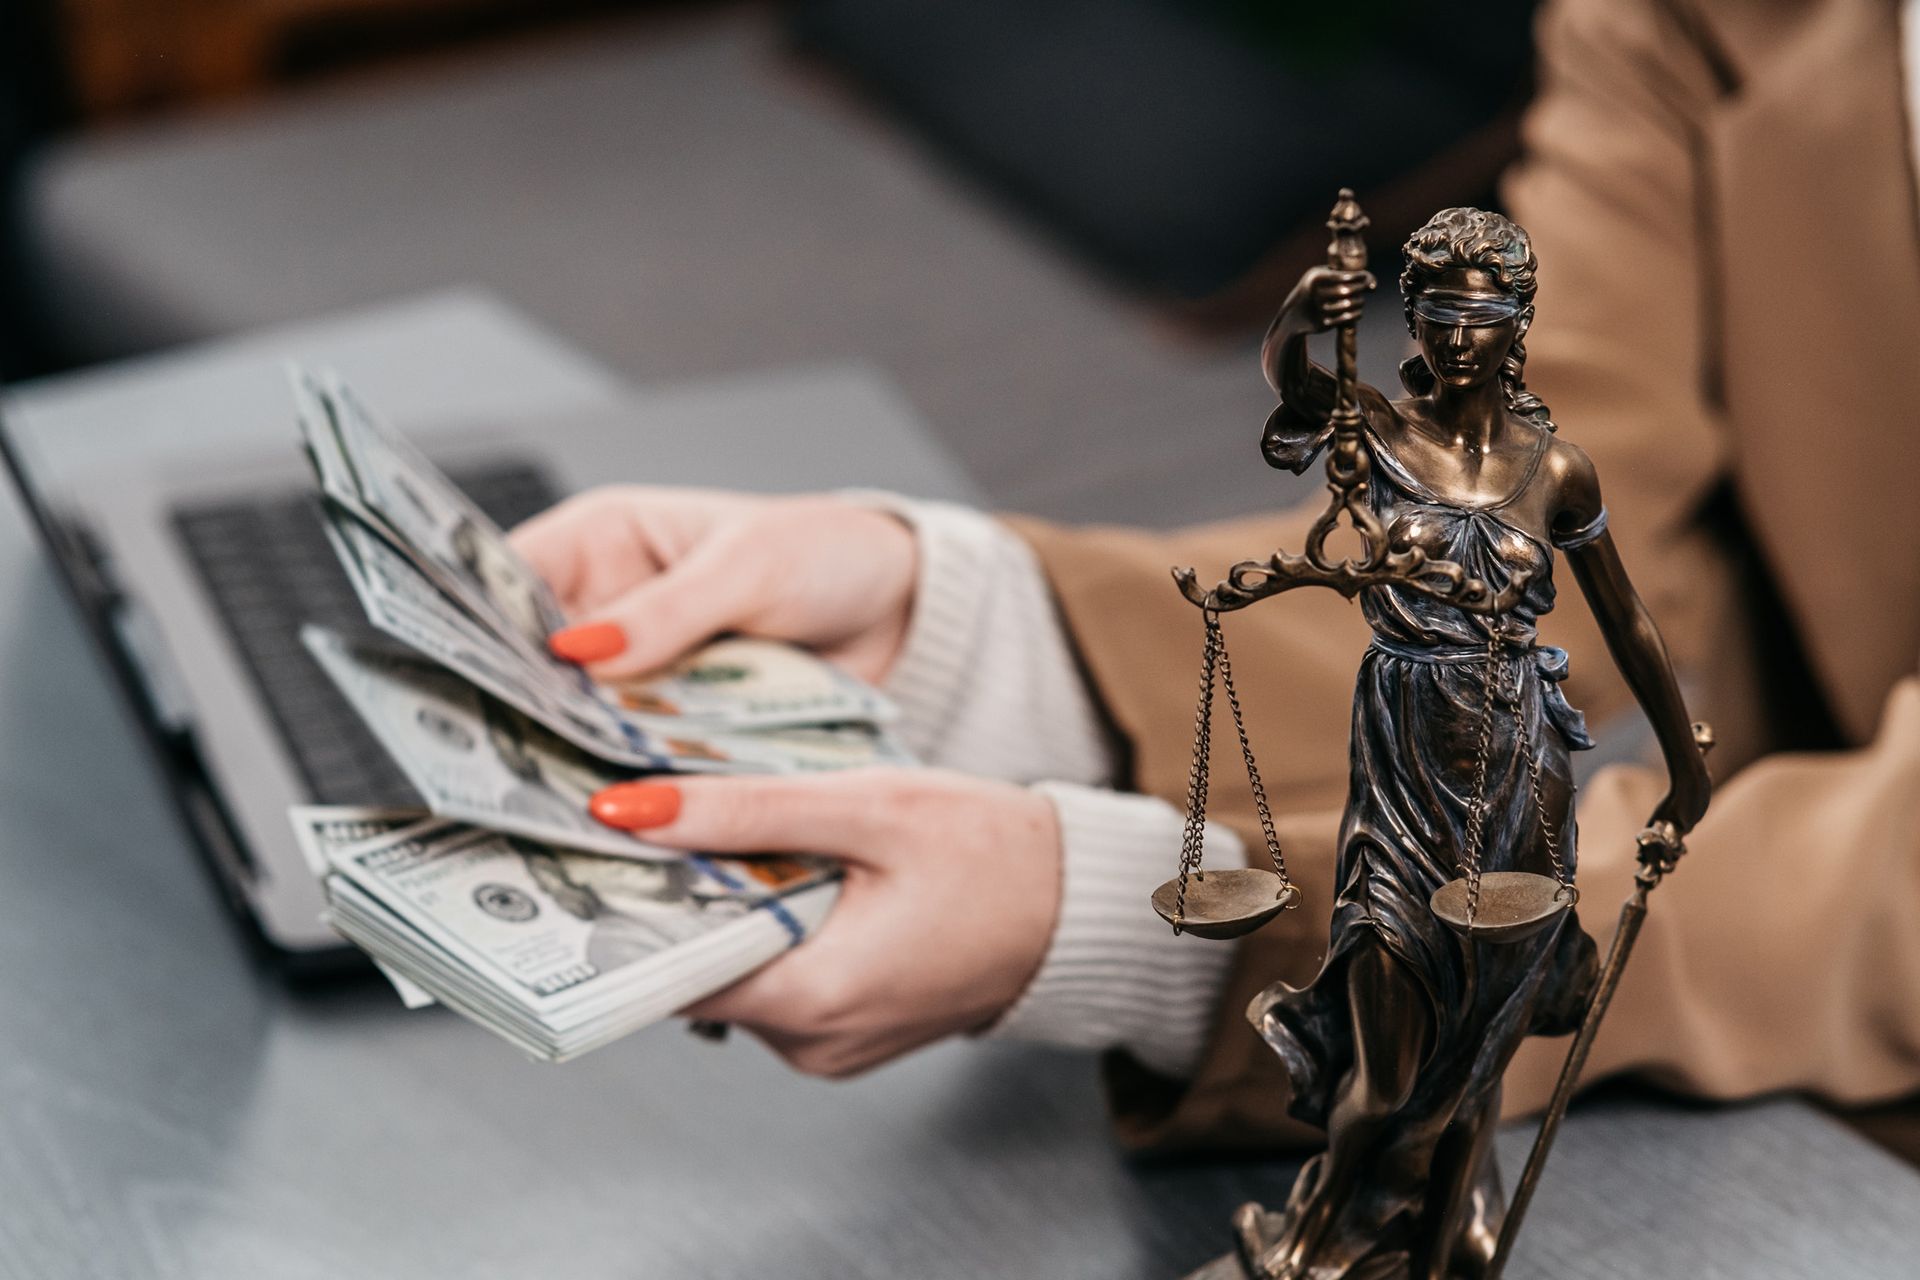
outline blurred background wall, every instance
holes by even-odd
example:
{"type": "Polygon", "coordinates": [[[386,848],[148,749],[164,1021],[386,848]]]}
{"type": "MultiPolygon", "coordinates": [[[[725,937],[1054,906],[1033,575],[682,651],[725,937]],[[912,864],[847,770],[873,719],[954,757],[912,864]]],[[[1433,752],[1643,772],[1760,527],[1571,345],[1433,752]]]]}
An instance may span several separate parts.
{"type": "MultiPolygon", "coordinates": [[[[893,378],[998,502],[1063,517],[1172,522],[1275,502],[1275,477],[1246,465],[1268,398],[1252,359],[1262,325],[1292,280],[1324,250],[1324,215],[1339,185],[1356,186],[1375,220],[1376,268],[1389,280],[1397,241],[1437,206],[1487,200],[1528,90],[1531,0],[1489,0],[1471,13],[1405,0],[1356,0],[1341,6],[1225,0],[792,0],[791,4],[506,0],[15,0],[7,80],[4,373],[45,371],[433,288],[474,285],[499,294],[639,381],[703,378],[781,363],[858,360],[893,378]]],[[[1387,298],[1370,313],[1364,373],[1390,387],[1405,335],[1387,298]]]]}

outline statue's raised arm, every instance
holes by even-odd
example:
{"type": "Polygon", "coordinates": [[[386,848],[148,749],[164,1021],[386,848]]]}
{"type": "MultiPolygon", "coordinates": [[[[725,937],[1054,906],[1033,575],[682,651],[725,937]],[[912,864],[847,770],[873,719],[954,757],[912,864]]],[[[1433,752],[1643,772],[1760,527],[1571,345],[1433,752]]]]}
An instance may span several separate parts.
{"type": "Polygon", "coordinates": [[[1299,472],[1325,449],[1330,503],[1309,532],[1302,554],[1278,550],[1269,559],[1239,562],[1212,589],[1202,588],[1193,569],[1174,568],[1174,578],[1185,598],[1210,613],[1228,612],[1299,586],[1326,586],[1351,599],[1365,587],[1392,584],[1414,589],[1477,613],[1505,613],[1523,596],[1529,584],[1522,574],[1498,592],[1460,565],[1403,540],[1392,540],[1374,509],[1370,483],[1374,462],[1361,405],[1362,388],[1357,376],[1357,323],[1372,276],[1366,270],[1365,217],[1351,191],[1343,188],[1326,224],[1332,233],[1327,268],[1308,271],[1283,306],[1263,344],[1263,367],[1282,402],[1263,430],[1262,452],[1270,464],[1299,472]],[[1313,364],[1306,353],[1307,334],[1329,326],[1336,333],[1336,364],[1332,373],[1313,364]],[[1360,540],[1359,555],[1335,560],[1325,544],[1344,516],[1360,540]],[[1326,401],[1330,383],[1331,403],[1321,423],[1318,405],[1326,401]]]}
{"type": "MultiPolygon", "coordinates": [[[[1329,225],[1336,235],[1329,253],[1330,265],[1310,267],[1288,294],[1266,332],[1261,351],[1261,366],[1280,403],[1265,422],[1260,448],[1269,465],[1302,474],[1332,437],[1331,419],[1339,397],[1339,374],[1312,361],[1307,346],[1311,334],[1339,331],[1342,354],[1348,351],[1367,296],[1376,286],[1375,276],[1365,268],[1365,244],[1357,241],[1358,231],[1367,224],[1363,214],[1337,206],[1329,225]],[[1336,258],[1360,266],[1331,265],[1336,258]],[[1355,244],[1342,243],[1351,235],[1355,244]]],[[[1356,383],[1356,391],[1365,394],[1372,390],[1356,383]]]]}

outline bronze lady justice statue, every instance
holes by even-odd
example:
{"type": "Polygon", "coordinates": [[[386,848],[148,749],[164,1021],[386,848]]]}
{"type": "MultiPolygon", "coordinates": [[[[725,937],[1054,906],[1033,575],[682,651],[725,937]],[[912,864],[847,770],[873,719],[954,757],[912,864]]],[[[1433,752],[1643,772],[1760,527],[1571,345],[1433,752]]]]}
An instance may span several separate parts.
{"type": "MultiPolygon", "coordinates": [[[[1492,1147],[1503,1071],[1523,1037],[1578,1029],[1595,990],[1596,949],[1572,911],[1575,857],[1570,751],[1591,746],[1581,717],[1560,692],[1567,654],[1537,643],[1536,622],[1554,606],[1553,549],[1564,551],[1619,666],[1659,736],[1672,781],[1642,844],[1666,842],[1664,870],[1709,802],[1709,778],[1659,634],[1630,584],[1610,537],[1594,468],[1582,450],[1557,436],[1545,404],[1524,389],[1525,336],[1534,316],[1536,261],[1524,230],[1494,212],[1444,209],[1407,241],[1401,287],[1419,353],[1400,370],[1409,395],[1395,401],[1353,379],[1352,331],[1373,278],[1365,272],[1359,209],[1345,192],[1334,216],[1333,266],[1308,271],[1285,302],[1263,346],[1263,365],[1281,400],[1261,439],[1268,463],[1298,472],[1326,450],[1335,499],[1302,555],[1245,563],[1206,593],[1183,571],[1181,589],[1207,612],[1209,657],[1202,704],[1202,747],[1219,638],[1217,615],[1297,585],[1328,585],[1359,598],[1375,637],[1360,666],[1352,719],[1350,792],[1340,837],[1330,946],[1322,970],[1307,988],[1271,985],[1248,1012],[1291,1076],[1293,1115],[1327,1129],[1330,1147],[1304,1168],[1282,1212],[1247,1205],[1236,1218],[1238,1253],[1204,1274],[1355,1279],[1481,1277],[1491,1270],[1504,1212],[1492,1147]],[[1363,556],[1335,563],[1325,552],[1326,533],[1343,510],[1361,535],[1363,556]],[[1307,335],[1340,331],[1339,377],[1309,361],[1307,335]]],[[[1188,904],[1188,873],[1204,880],[1192,840],[1180,876],[1155,901],[1175,926],[1222,937],[1241,930],[1231,905],[1188,904]]],[[[1274,847],[1279,889],[1245,920],[1256,925],[1295,897],[1274,847]]],[[[1196,758],[1197,804],[1204,809],[1205,751],[1196,758]]]]}

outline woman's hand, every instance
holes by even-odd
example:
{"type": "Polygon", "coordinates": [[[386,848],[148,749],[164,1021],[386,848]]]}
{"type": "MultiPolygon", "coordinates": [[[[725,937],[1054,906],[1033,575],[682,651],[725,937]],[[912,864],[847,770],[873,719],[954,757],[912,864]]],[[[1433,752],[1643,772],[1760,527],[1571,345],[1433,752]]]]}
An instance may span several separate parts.
{"type": "Polygon", "coordinates": [[[660,668],[716,634],[732,631],[803,644],[874,684],[885,678],[905,637],[915,590],[917,556],[914,534],[903,522],[883,512],[829,497],[768,497],[693,489],[611,486],[585,492],[524,523],[511,533],[512,544],[550,584],[573,623],[550,641],[557,655],[583,664],[598,679],[613,679],[660,668]]]}
{"type": "Polygon", "coordinates": [[[843,894],[818,934],[763,969],[682,1012],[692,1018],[733,1023],[753,1032],[802,1073],[831,1077],[854,1075],[945,1036],[980,1029],[998,1018],[1024,991],[1046,954],[1059,907],[1061,851],[1057,817],[1048,798],[1018,786],[935,770],[870,769],[799,777],[686,778],[618,784],[594,798],[595,816],[669,846],[726,853],[812,853],[839,859],[847,869],[843,894]]]}

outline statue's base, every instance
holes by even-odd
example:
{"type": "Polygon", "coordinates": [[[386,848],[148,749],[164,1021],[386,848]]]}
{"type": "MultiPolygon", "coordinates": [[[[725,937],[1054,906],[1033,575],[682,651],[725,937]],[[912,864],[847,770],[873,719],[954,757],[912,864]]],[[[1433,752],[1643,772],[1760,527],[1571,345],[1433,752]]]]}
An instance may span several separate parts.
{"type": "MultiPolygon", "coordinates": [[[[1233,1251],[1188,1274],[1183,1280],[1293,1280],[1295,1273],[1290,1270],[1278,1273],[1262,1267],[1259,1261],[1286,1233],[1292,1222],[1288,1213],[1269,1211],[1254,1202],[1242,1206],[1233,1216],[1232,1226],[1236,1247],[1233,1251]]],[[[1408,1256],[1403,1250],[1355,1260],[1339,1273],[1346,1280],[1409,1280],[1412,1272],[1408,1256]]]]}
{"type": "Polygon", "coordinates": [[[1264,1272],[1256,1262],[1278,1238],[1286,1223],[1285,1215],[1271,1212],[1256,1203],[1250,1202],[1241,1206],[1233,1215],[1232,1230],[1236,1246],[1233,1251],[1189,1274],[1184,1280],[1267,1280],[1264,1272]]]}
{"type": "MultiPolygon", "coordinates": [[[[1267,1274],[1250,1272],[1236,1251],[1223,1256],[1188,1274],[1182,1280],[1272,1280],[1267,1274]]],[[[1403,1254],[1395,1258],[1378,1260],[1371,1271],[1350,1273],[1356,1277],[1364,1277],[1369,1280],[1376,1276],[1384,1280],[1402,1280],[1410,1274],[1403,1254]]]]}
{"type": "Polygon", "coordinates": [[[1241,1261],[1237,1253],[1229,1253],[1188,1274],[1183,1280],[1259,1280],[1259,1278],[1250,1276],[1241,1261]]]}

